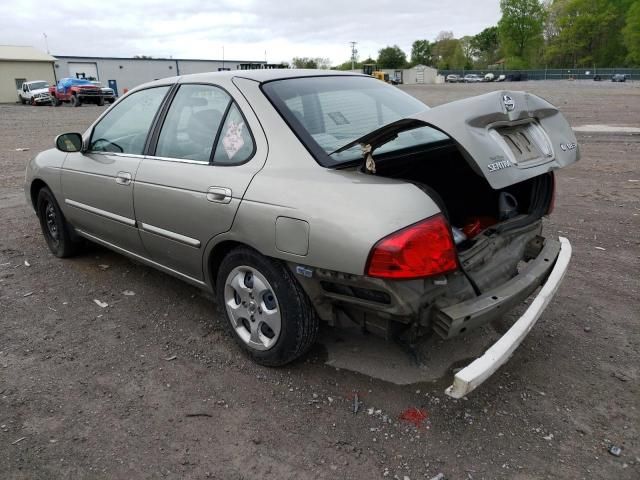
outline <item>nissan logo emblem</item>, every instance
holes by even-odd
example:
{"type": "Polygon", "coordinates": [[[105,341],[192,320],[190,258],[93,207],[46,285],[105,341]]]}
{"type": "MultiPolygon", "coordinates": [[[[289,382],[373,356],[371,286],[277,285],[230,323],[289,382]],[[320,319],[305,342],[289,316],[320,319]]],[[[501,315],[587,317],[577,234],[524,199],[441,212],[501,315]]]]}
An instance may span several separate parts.
{"type": "Polygon", "coordinates": [[[503,103],[507,112],[513,111],[515,108],[515,103],[511,96],[507,95],[503,95],[503,103]]]}

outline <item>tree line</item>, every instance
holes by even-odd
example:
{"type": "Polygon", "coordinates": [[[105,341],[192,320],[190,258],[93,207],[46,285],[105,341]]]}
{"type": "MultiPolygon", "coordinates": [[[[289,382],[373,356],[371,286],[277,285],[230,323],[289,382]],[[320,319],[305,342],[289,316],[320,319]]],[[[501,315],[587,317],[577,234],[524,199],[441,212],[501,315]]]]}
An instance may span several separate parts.
{"type": "MultiPolygon", "coordinates": [[[[508,69],[547,68],[640,67],[640,0],[500,0],[501,17],[497,25],[486,28],[475,35],[455,38],[452,31],[441,31],[433,42],[423,38],[413,42],[409,59],[404,51],[396,45],[386,47],[379,50],[377,59],[368,58],[354,63],[357,69],[368,63],[375,63],[380,68],[406,68],[420,64],[445,69],[480,69],[502,67],[508,69]]],[[[328,68],[328,59],[294,59],[293,65],[300,64],[300,68],[328,68]],[[295,60],[311,60],[315,67],[304,66],[295,60]]],[[[348,70],[352,69],[352,59],[333,68],[348,70]]]]}

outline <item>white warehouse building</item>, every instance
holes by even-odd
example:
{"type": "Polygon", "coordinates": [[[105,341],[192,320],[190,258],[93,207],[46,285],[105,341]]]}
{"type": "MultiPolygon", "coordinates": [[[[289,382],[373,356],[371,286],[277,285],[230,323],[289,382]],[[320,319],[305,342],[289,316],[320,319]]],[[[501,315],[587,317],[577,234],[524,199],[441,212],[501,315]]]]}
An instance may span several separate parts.
{"type": "Polygon", "coordinates": [[[132,58],[110,57],[87,57],[55,55],[54,69],[57,80],[67,77],[80,78],[100,81],[103,85],[114,89],[117,95],[121,95],[126,91],[146,82],[172,76],[225,70],[239,70],[269,68],[274,68],[278,66],[268,64],[264,61],[179,59],[165,58],[132,58]]]}

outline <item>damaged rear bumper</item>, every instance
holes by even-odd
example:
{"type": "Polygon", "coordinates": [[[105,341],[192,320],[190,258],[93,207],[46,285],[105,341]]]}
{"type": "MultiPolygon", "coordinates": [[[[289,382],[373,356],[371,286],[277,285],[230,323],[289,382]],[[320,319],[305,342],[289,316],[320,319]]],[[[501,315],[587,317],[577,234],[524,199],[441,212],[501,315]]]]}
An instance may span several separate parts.
{"type": "MultiPolygon", "coordinates": [[[[571,255],[571,243],[565,238],[559,237],[559,252],[545,283],[526,311],[503,336],[482,355],[455,375],[453,384],[445,390],[446,395],[456,398],[460,398],[468,394],[480,385],[507,361],[532,328],[555,294],[567,270],[571,255]]],[[[500,302],[500,297],[492,293],[488,298],[480,297],[472,302],[467,302],[445,309],[445,313],[453,318],[465,318],[471,314],[480,316],[496,309],[496,302],[500,302]]],[[[549,269],[541,265],[542,272],[536,272],[536,266],[543,262],[551,260],[558,248],[558,242],[547,240],[537,260],[528,274],[533,275],[545,274],[549,269]]],[[[519,274],[510,287],[518,289],[518,277],[526,282],[526,275],[523,271],[524,278],[519,274]]]]}

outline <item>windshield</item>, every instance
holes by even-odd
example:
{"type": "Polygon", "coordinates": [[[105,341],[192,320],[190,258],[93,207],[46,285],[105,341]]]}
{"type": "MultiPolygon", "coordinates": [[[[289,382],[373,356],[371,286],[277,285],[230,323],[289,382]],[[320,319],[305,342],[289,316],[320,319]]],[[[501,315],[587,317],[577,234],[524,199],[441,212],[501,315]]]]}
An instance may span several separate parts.
{"type": "MultiPolygon", "coordinates": [[[[322,165],[329,167],[363,157],[360,146],[356,145],[339,153],[334,152],[340,148],[379,128],[429,108],[416,99],[396,88],[376,79],[357,76],[321,76],[272,81],[263,85],[263,90],[294,131],[322,165]]],[[[377,149],[375,153],[383,153],[447,139],[446,135],[429,127],[423,127],[400,133],[398,137],[377,149]]]]}
{"type": "Polygon", "coordinates": [[[49,86],[47,82],[41,81],[43,82],[32,82],[28,84],[30,89],[31,90],[35,90],[48,88],[49,86]]]}

